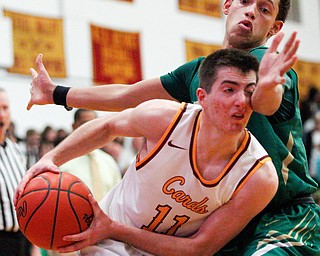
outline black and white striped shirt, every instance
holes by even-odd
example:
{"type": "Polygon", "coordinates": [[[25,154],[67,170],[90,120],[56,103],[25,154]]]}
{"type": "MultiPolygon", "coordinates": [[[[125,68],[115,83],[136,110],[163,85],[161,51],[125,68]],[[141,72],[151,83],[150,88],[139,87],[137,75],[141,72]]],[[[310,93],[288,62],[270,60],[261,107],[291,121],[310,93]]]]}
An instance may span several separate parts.
{"type": "Polygon", "coordinates": [[[14,192],[26,171],[26,163],[25,156],[22,151],[18,144],[6,139],[5,144],[0,146],[0,231],[18,231],[19,227],[16,217],[13,201],[14,192]]]}

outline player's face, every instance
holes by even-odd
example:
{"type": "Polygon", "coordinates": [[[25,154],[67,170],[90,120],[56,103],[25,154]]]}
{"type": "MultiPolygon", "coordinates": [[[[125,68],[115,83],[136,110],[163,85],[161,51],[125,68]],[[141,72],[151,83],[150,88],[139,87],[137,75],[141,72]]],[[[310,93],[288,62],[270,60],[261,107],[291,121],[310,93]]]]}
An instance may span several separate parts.
{"type": "Polygon", "coordinates": [[[283,25],[283,21],[275,21],[279,10],[279,0],[225,0],[223,7],[224,14],[227,15],[226,28],[226,32],[224,44],[226,48],[235,48],[248,50],[265,44],[268,38],[280,31],[283,25]]]}
{"type": "Polygon", "coordinates": [[[0,134],[1,142],[3,142],[4,137],[5,133],[8,128],[10,124],[10,117],[9,100],[7,94],[4,92],[0,92],[0,134]]]}
{"type": "Polygon", "coordinates": [[[211,90],[208,94],[203,91],[200,94],[199,100],[204,109],[204,113],[203,114],[208,122],[206,125],[212,126],[212,129],[216,129],[217,131],[229,134],[237,134],[245,128],[252,113],[251,96],[256,86],[257,79],[255,71],[250,71],[249,73],[245,74],[235,67],[227,67],[219,69],[217,78],[213,85],[211,90]]]}

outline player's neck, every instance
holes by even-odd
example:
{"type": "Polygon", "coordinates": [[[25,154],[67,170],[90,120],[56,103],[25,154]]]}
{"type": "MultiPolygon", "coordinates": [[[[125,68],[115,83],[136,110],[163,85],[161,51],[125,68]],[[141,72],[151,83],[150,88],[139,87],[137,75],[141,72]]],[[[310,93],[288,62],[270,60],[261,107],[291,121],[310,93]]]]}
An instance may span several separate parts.
{"type": "Polygon", "coordinates": [[[253,49],[258,47],[266,45],[267,39],[263,42],[258,42],[254,44],[248,44],[250,43],[244,44],[242,44],[238,42],[235,43],[237,44],[232,44],[229,40],[225,38],[223,42],[223,48],[226,49],[234,48],[235,49],[240,49],[248,52],[253,49]]]}
{"type": "Polygon", "coordinates": [[[229,163],[240,147],[244,138],[244,134],[243,136],[230,139],[228,136],[221,136],[221,135],[217,138],[199,138],[196,143],[196,162],[197,168],[204,179],[208,180],[212,180],[218,177],[220,174],[229,163]],[[224,137],[224,140],[219,139],[224,137]]]}
{"type": "Polygon", "coordinates": [[[219,161],[222,159],[228,159],[232,157],[237,151],[242,144],[245,136],[245,131],[238,133],[234,135],[230,134],[225,134],[212,132],[208,133],[203,132],[200,130],[196,139],[197,155],[197,159],[206,161],[215,159],[215,160],[219,161]]]}

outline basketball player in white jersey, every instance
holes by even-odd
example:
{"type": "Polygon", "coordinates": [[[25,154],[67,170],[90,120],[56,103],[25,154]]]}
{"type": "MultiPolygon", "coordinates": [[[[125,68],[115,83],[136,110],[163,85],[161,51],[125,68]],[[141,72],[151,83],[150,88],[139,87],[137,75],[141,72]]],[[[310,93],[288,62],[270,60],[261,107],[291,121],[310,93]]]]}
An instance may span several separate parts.
{"type": "MultiPolygon", "coordinates": [[[[125,110],[118,113],[109,113],[105,116],[87,123],[76,130],[28,171],[17,190],[16,199],[20,196],[27,182],[34,176],[45,171],[58,171],[57,167],[71,159],[87,153],[103,146],[117,136],[138,137],[146,137],[146,143],[130,166],[121,182],[108,193],[99,205],[94,199],[90,198],[94,211],[94,219],[89,229],[82,233],[65,237],[65,239],[76,243],[61,249],[61,252],[79,251],[80,255],[100,256],[109,255],[212,255],[234,238],[258,213],[262,211],[275,195],[278,185],[277,174],[269,156],[251,133],[245,128],[252,112],[251,96],[257,84],[259,64],[255,57],[236,49],[223,49],[208,56],[201,65],[199,76],[201,86],[197,90],[198,104],[187,104],[164,100],[154,100],[143,103],[135,108],[125,110]]],[[[279,84],[279,74],[267,74],[260,78],[271,86],[279,84]]]]}

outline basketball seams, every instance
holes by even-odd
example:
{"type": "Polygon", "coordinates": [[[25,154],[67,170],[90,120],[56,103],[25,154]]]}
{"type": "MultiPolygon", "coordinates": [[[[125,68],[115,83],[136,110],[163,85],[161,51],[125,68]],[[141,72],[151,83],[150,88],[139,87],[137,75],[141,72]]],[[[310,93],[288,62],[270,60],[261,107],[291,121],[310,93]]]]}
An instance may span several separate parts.
{"type": "Polygon", "coordinates": [[[54,219],[53,223],[51,239],[50,248],[51,250],[53,247],[53,246],[55,235],[54,237],[55,233],[56,223],[58,208],[59,209],[60,190],[62,177],[62,172],[60,172],[59,175],[59,181],[57,191],[58,191],[56,201],[55,211],[54,215],[54,219]]]}
{"type": "Polygon", "coordinates": [[[89,201],[88,196],[91,193],[87,186],[77,177],[68,173],[54,173],[48,172],[37,176],[27,184],[26,188],[18,203],[18,207],[15,212],[20,218],[19,224],[21,229],[25,236],[30,238],[30,241],[41,248],[55,251],[59,247],[69,244],[63,240],[63,237],[68,234],[82,232],[90,226],[93,216],[92,208],[89,201]],[[72,219],[72,222],[62,221],[63,216],[67,216],[72,219]],[[48,217],[43,210],[47,208],[50,207],[50,213],[48,217]],[[40,228],[46,231],[44,233],[38,229],[40,228]],[[42,221],[37,223],[37,219],[42,221]],[[34,201],[32,198],[38,198],[34,201]],[[25,215],[24,211],[28,212],[25,215]]]}
{"type": "Polygon", "coordinates": [[[71,192],[71,187],[77,184],[81,184],[81,182],[79,181],[74,181],[76,182],[72,182],[70,185],[68,189],[61,189],[61,191],[69,193],[68,194],[68,198],[69,196],[69,194],[75,195],[83,199],[88,202],[89,202],[88,198],[79,193],[72,191],[71,192]]]}
{"type": "MultiPolygon", "coordinates": [[[[88,202],[89,202],[88,198],[79,193],[73,191],[69,191],[68,189],[49,188],[43,188],[39,189],[35,189],[27,192],[21,197],[19,201],[28,195],[34,193],[41,191],[47,191],[45,190],[50,191],[48,190],[53,191],[58,191],[59,189],[59,192],[66,192],[66,193],[75,195],[80,197],[88,202]]],[[[79,183],[78,181],[77,183],[79,183]]]]}
{"type": "Polygon", "coordinates": [[[78,182],[74,182],[72,183],[71,183],[67,191],[68,193],[68,199],[69,205],[71,208],[78,225],[79,231],[79,232],[83,232],[82,231],[80,220],[72,203],[71,198],[71,194],[75,194],[70,192],[72,192],[71,189],[75,184],[80,183],[78,182]]]}
{"type": "MultiPolygon", "coordinates": [[[[42,201],[35,209],[29,217],[25,225],[25,227],[23,233],[26,233],[27,231],[28,224],[29,224],[32,218],[36,213],[39,208],[41,208],[41,207],[45,202],[48,197],[49,197],[49,193],[50,189],[48,189],[47,188],[47,192],[45,197],[42,201]]],[[[50,183],[46,177],[41,176],[47,184],[48,186],[48,188],[50,188],[50,183]]],[[[20,217],[19,219],[18,217],[18,223],[19,221],[20,217]]],[[[22,200],[23,196],[22,198],[19,200],[22,200]]]]}

